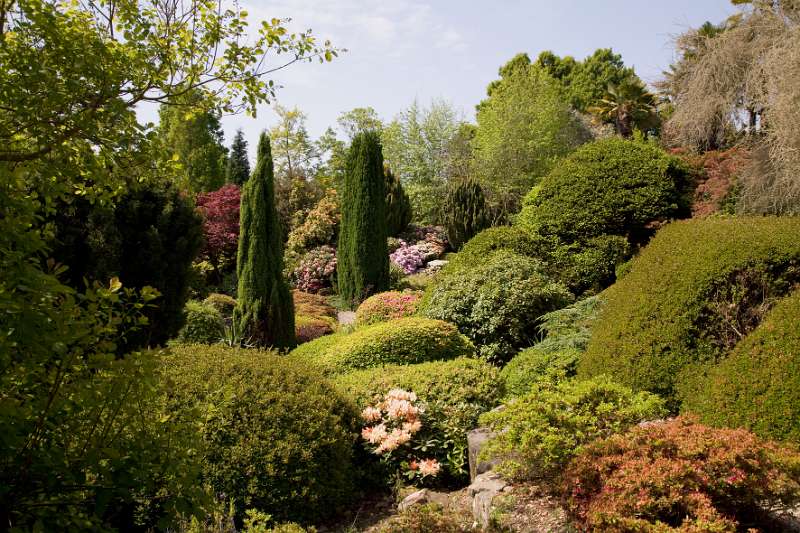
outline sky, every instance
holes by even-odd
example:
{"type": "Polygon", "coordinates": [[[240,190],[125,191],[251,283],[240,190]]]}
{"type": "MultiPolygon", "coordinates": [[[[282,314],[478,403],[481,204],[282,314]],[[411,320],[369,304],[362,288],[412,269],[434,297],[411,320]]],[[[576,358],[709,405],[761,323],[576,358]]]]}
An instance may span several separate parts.
{"type": "MultiPolygon", "coordinates": [[[[276,74],[274,80],[282,86],[276,97],[280,106],[297,107],[307,114],[308,131],[315,139],[329,126],[335,126],[338,115],[356,107],[373,107],[384,120],[389,120],[417,99],[423,106],[435,98],[448,100],[470,120],[474,120],[474,106],[484,97],[487,84],[497,77],[498,68],[518,53],[525,52],[533,58],[545,50],[582,59],[598,48],[610,47],[648,83],[654,82],[673,60],[673,37],[706,21],[719,22],[735,12],[729,0],[500,0],[489,1],[447,0],[240,0],[240,5],[249,12],[252,27],[262,19],[291,18],[291,30],[311,29],[320,40],[330,39],[335,47],[348,49],[331,63],[298,63],[276,74]]],[[[274,125],[277,119],[271,106],[264,104],[255,118],[242,115],[222,117],[227,145],[238,127],[243,129],[253,155],[259,132],[274,125]]],[[[153,110],[144,112],[146,120],[156,120],[153,110]]]]}

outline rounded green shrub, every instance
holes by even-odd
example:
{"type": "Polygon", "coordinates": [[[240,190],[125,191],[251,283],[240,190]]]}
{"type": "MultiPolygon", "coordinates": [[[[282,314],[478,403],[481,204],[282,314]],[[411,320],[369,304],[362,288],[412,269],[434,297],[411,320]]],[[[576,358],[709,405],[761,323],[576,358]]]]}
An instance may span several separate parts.
{"type": "Polygon", "coordinates": [[[524,395],[540,384],[557,383],[575,375],[579,353],[575,350],[569,350],[553,352],[544,351],[535,346],[521,352],[515,356],[511,360],[502,370],[501,374],[507,396],[512,397],[524,395]]]}
{"type": "Polygon", "coordinates": [[[763,437],[800,442],[800,292],[796,291],[780,301],[767,315],[762,323],[738,344],[731,354],[705,372],[687,371],[679,387],[685,411],[698,414],[703,422],[716,426],[743,427],[763,437]]]}
{"type": "Polygon", "coordinates": [[[491,365],[478,359],[461,357],[451,360],[430,362],[408,365],[387,365],[383,367],[361,370],[337,376],[333,382],[341,393],[354,401],[359,409],[375,405],[391,390],[397,388],[415,393],[426,406],[425,420],[428,427],[424,427],[422,433],[432,439],[425,453],[435,458],[443,465],[449,479],[463,481],[468,475],[466,433],[477,425],[479,415],[495,407],[501,399],[503,390],[498,370],[491,365]]]}
{"type": "Polygon", "coordinates": [[[644,242],[652,232],[651,225],[656,222],[689,215],[687,190],[690,173],[679,159],[669,155],[656,145],[617,138],[607,138],[584,145],[557,164],[524,201],[524,207],[517,220],[519,224],[543,235],[555,235],[566,243],[577,242],[603,235],[615,235],[626,236],[634,243],[644,242]]]}
{"type": "Polygon", "coordinates": [[[461,269],[469,269],[484,263],[489,255],[498,250],[507,250],[528,257],[536,257],[540,250],[540,243],[528,233],[519,228],[507,226],[499,226],[486,229],[477,234],[464,245],[458,253],[450,257],[448,263],[442,273],[446,274],[461,269]]]}
{"type": "Polygon", "coordinates": [[[359,326],[368,325],[389,320],[411,316],[416,312],[417,304],[421,297],[421,292],[415,291],[386,291],[388,292],[379,293],[370,297],[359,305],[356,314],[356,321],[359,326]]]}
{"type": "Polygon", "coordinates": [[[169,393],[174,399],[176,410],[186,406],[201,406],[207,411],[202,426],[204,479],[216,493],[224,493],[226,498],[233,501],[238,519],[243,519],[246,509],[254,508],[269,514],[275,521],[293,521],[306,524],[325,519],[338,510],[352,496],[354,471],[352,461],[356,413],[352,404],[342,398],[328,382],[302,362],[266,351],[227,348],[222,346],[185,345],[173,348],[165,363],[171,379],[169,393]]]}
{"type": "Polygon", "coordinates": [[[235,298],[225,294],[213,293],[203,300],[203,304],[208,307],[211,307],[217,310],[223,318],[228,318],[232,317],[236,302],[235,298]]]}
{"type": "Polygon", "coordinates": [[[420,306],[420,314],[427,317],[451,322],[475,344],[480,357],[492,362],[502,363],[508,360],[519,350],[533,345],[540,337],[538,329],[540,316],[568,305],[574,299],[565,286],[542,273],[541,263],[512,252],[501,250],[484,259],[484,263],[471,268],[442,275],[434,286],[428,288],[420,306]]]}
{"type": "Polygon", "coordinates": [[[774,298],[787,293],[800,278],[800,218],[788,217],[736,218],[703,219],[675,222],[663,228],[634,261],[626,275],[603,293],[603,309],[594,325],[588,349],[579,362],[578,375],[586,377],[606,373],[628,386],[661,394],[669,400],[671,409],[679,407],[674,388],[676,377],[688,364],[714,361],[735,346],[743,336],[754,329],[774,298]]]}
{"type": "Polygon", "coordinates": [[[408,317],[363,327],[349,334],[336,334],[324,337],[303,345],[291,353],[292,357],[314,365],[327,374],[335,374],[357,369],[367,368],[390,364],[410,364],[436,360],[444,360],[474,355],[474,347],[466,337],[460,334],[455,326],[443,321],[414,317],[408,317]]]}
{"type": "Polygon", "coordinates": [[[222,316],[216,308],[194,300],[189,300],[185,307],[185,323],[183,327],[179,332],[177,338],[178,342],[185,343],[195,343],[210,344],[218,342],[222,338],[224,331],[224,321],[222,316]]]}

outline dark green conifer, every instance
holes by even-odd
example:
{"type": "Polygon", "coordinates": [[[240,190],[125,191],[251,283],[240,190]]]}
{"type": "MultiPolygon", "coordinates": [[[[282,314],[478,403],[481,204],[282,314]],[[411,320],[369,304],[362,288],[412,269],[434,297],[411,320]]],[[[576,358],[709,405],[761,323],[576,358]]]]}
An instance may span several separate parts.
{"type": "Polygon", "coordinates": [[[247,181],[250,175],[250,168],[247,150],[247,142],[244,137],[242,130],[238,129],[232,143],[226,169],[226,182],[235,184],[241,186],[247,181]]]}
{"type": "Polygon", "coordinates": [[[449,242],[453,249],[458,250],[470,239],[489,225],[489,221],[484,194],[482,188],[477,182],[470,180],[463,180],[448,189],[442,211],[442,215],[447,232],[449,242]]]}
{"type": "Polygon", "coordinates": [[[237,307],[234,315],[239,331],[259,346],[282,348],[290,348],[296,344],[294,324],[294,306],[289,288],[283,277],[283,246],[277,213],[274,201],[274,174],[269,137],[263,132],[259,143],[255,170],[243,187],[240,208],[240,235],[237,261],[238,289],[237,307]]]}
{"type": "Polygon", "coordinates": [[[387,229],[389,236],[396,236],[406,229],[412,218],[412,208],[410,200],[407,194],[403,188],[399,178],[394,175],[387,165],[384,169],[384,173],[386,193],[386,203],[387,229]]]}
{"type": "Polygon", "coordinates": [[[382,150],[378,134],[372,130],[356,134],[349,150],[341,203],[341,220],[337,262],[339,290],[343,301],[348,305],[353,306],[372,294],[387,290],[389,286],[389,263],[387,246],[386,197],[382,150]]]}

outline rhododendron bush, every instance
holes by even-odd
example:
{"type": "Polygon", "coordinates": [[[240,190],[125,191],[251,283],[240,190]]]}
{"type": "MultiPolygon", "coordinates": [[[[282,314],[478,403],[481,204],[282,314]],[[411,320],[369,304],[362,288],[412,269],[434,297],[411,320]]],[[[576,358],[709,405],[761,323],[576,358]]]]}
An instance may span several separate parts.
{"type": "Polygon", "coordinates": [[[800,503],[800,453],[763,441],[745,430],[715,429],[699,424],[692,417],[681,417],[665,422],[649,424],[586,446],[570,465],[565,475],[565,498],[569,510],[586,529],[598,531],[677,531],[688,532],[711,531],[738,531],[751,527],[761,530],[775,530],[767,521],[765,510],[781,511],[800,503]]]}
{"type": "Polygon", "coordinates": [[[310,293],[316,293],[331,287],[333,278],[336,272],[337,261],[335,248],[325,245],[314,249],[305,254],[291,273],[290,277],[290,281],[295,288],[310,293]]]}

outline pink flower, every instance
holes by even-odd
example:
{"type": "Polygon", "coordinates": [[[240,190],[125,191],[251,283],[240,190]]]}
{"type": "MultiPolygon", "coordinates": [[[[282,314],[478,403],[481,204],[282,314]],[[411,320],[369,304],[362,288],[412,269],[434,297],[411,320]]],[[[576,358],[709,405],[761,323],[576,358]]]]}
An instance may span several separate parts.
{"type": "Polygon", "coordinates": [[[361,416],[367,423],[378,421],[381,417],[381,412],[379,409],[372,407],[367,407],[362,411],[361,416]]]}
{"type": "Polygon", "coordinates": [[[417,432],[421,429],[422,425],[419,420],[412,420],[414,421],[404,423],[402,427],[406,431],[412,434],[417,432]]]}
{"type": "Polygon", "coordinates": [[[375,444],[379,443],[383,441],[387,438],[387,433],[385,424],[380,424],[373,427],[365,427],[362,431],[362,438],[367,441],[371,444],[375,444]]]}
{"type": "Polygon", "coordinates": [[[430,476],[436,476],[439,472],[441,467],[437,460],[433,459],[425,459],[420,462],[419,467],[420,472],[423,477],[430,476]]]}

